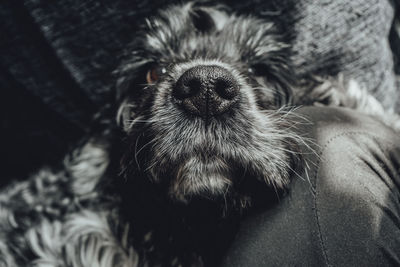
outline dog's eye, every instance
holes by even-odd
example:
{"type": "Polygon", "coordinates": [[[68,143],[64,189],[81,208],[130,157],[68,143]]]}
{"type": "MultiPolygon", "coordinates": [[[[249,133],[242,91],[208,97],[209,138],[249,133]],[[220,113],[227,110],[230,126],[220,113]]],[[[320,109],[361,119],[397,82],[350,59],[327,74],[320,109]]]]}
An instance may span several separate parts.
{"type": "Polygon", "coordinates": [[[152,84],[156,83],[159,79],[161,75],[166,73],[166,69],[164,68],[156,67],[152,67],[154,68],[149,69],[146,75],[146,80],[148,84],[152,84]]]}

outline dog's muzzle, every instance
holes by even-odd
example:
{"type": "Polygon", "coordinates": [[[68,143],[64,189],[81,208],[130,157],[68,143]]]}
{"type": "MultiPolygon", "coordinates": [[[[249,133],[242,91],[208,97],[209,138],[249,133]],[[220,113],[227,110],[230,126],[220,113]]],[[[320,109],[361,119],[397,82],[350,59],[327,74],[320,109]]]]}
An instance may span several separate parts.
{"type": "Polygon", "coordinates": [[[199,65],[191,68],[184,72],[177,82],[173,91],[173,95],[178,105],[191,114],[200,116],[204,118],[221,114],[227,111],[238,101],[240,88],[238,83],[234,76],[226,69],[222,67],[213,65],[199,65]]]}

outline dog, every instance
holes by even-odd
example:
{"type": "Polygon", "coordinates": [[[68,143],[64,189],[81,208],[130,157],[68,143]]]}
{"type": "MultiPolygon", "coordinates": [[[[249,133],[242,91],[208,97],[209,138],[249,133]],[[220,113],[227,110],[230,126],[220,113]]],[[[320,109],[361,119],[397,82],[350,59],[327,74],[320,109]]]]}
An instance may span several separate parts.
{"type": "Polygon", "coordinates": [[[296,77],[291,64],[291,49],[289,37],[273,22],[250,15],[235,14],[226,7],[195,3],[171,6],[146,20],[141,30],[121,58],[121,65],[115,72],[117,79],[116,90],[117,100],[106,107],[94,120],[94,131],[66,157],[62,165],[43,169],[26,181],[7,186],[0,195],[0,259],[3,266],[216,266],[220,256],[231,240],[242,215],[251,207],[272,203],[287,190],[291,178],[302,165],[301,152],[298,147],[304,140],[292,130],[291,107],[316,104],[346,106],[378,117],[394,128],[400,129],[398,115],[388,113],[375,98],[355,82],[341,76],[330,78],[311,75],[307,77],[296,77]]]}

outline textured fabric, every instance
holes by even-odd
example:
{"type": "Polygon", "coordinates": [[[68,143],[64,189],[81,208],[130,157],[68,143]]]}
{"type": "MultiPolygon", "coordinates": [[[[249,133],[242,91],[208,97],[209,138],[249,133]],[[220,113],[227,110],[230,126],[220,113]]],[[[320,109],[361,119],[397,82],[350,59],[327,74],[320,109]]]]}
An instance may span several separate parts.
{"type": "MultiPolygon", "coordinates": [[[[395,16],[392,27],[390,32],[389,39],[392,51],[393,51],[395,63],[395,72],[398,76],[400,73],[400,1],[396,0],[392,0],[391,2],[393,6],[395,9],[395,16]]],[[[397,88],[400,88],[398,84],[397,88]]]]}
{"type": "Polygon", "coordinates": [[[299,133],[311,139],[310,147],[303,147],[303,152],[306,156],[307,170],[294,179],[289,196],[285,198],[273,209],[255,213],[243,223],[235,241],[227,255],[223,266],[400,266],[400,137],[392,131],[378,122],[349,110],[306,108],[299,112],[309,121],[299,126],[299,133]]]}
{"type": "Polygon", "coordinates": [[[400,98],[398,91],[395,86],[395,77],[393,71],[392,54],[388,42],[388,36],[393,16],[393,11],[388,1],[340,1],[326,0],[322,1],[304,0],[298,2],[296,18],[295,29],[297,36],[293,49],[298,53],[295,60],[301,72],[314,72],[319,70],[323,73],[330,74],[341,71],[345,77],[351,77],[356,79],[366,88],[377,93],[377,97],[387,108],[394,108],[392,97],[400,98]]]}

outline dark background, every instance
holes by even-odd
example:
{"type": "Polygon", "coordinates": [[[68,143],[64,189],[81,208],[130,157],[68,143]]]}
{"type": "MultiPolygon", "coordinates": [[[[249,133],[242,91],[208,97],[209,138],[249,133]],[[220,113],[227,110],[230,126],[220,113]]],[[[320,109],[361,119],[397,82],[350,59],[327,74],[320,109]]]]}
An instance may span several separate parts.
{"type": "MultiPolygon", "coordinates": [[[[119,63],[119,56],[134,38],[137,25],[144,17],[154,13],[155,8],[165,5],[166,1],[136,1],[118,0],[78,1],[74,0],[52,1],[37,0],[21,1],[3,1],[0,5],[0,124],[1,171],[0,186],[11,180],[24,178],[31,172],[45,164],[54,164],[60,161],[68,149],[82,136],[87,132],[93,115],[97,111],[106,103],[114,99],[113,86],[115,81],[112,72],[119,63]]],[[[303,19],[299,10],[305,6],[295,5],[289,0],[275,2],[269,1],[254,1],[243,3],[230,1],[229,5],[234,7],[240,12],[259,12],[266,16],[271,16],[291,29],[292,24],[303,19]]],[[[390,43],[395,56],[395,71],[400,74],[400,62],[395,55],[400,56],[399,23],[396,30],[393,26],[390,32],[390,43]]],[[[326,64],[325,69],[334,70],[334,64],[326,64]]],[[[313,64],[301,62],[300,64],[311,69],[313,64]]],[[[390,2],[400,10],[400,2],[390,2]]],[[[331,1],[322,1],[329,5],[331,1]]],[[[321,53],[315,57],[321,58],[321,53]]],[[[330,56],[327,52],[326,59],[330,56]]]]}

